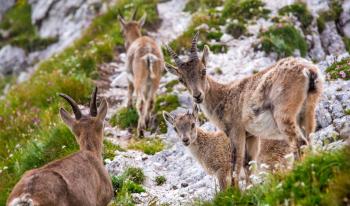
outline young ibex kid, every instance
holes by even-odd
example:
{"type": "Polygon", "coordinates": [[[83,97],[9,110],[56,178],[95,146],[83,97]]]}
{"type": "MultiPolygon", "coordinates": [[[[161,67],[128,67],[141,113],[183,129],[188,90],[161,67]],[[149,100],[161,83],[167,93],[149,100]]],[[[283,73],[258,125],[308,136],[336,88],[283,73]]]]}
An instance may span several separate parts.
{"type": "Polygon", "coordinates": [[[195,125],[198,121],[198,113],[199,109],[196,104],[192,113],[188,112],[184,114],[178,115],[173,115],[167,112],[163,112],[163,116],[166,121],[171,125],[172,125],[185,146],[187,146],[192,154],[195,158],[201,165],[208,174],[216,176],[219,182],[220,190],[225,189],[231,185],[232,175],[232,167],[231,148],[230,141],[226,135],[222,132],[207,132],[200,128],[195,125]]]}
{"type": "Polygon", "coordinates": [[[135,89],[136,95],[136,106],[139,116],[137,131],[138,137],[143,136],[143,131],[148,125],[153,108],[155,95],[160,83],[161,73],[164,66],[163,53],[155,41],[149,37],[143,36],[141,34],[141,28],[145,22],[146,18],[145,14],[139,21],[135,21],[134,18],[136,10],[132,16],[132,20],[128,22],[124,20],[120,15],[119,20],[122,27],[125,44],[127,51],[127,63],[126,67],[128,75],[128,101],[127,106],[132,107],[132,97],[135,89]]]}
{"type": "Polygon", "coordinates": [[[7,201],[7,206],[15,206],[62,205],[106,206],[111,200],[114,193],[109,175],[103,164],[102,156],[103,134],[103,122],[107,112],[108,107],[105,99],[103,99],[97,111],[96,101],[97,87],[93,93],[90,105],[90,111],[88,115],[83,115],[76,102],[70,97],[64,94],[60,94],[71,106],[76,118],[72,118],[68,112],[62,108],[60,110],[60,115],[65,124],[69,127],[74,134],[81,150],[62,159],[49,163],[40,168],[27,171],[13,189],[7,201]]]}
{"type": "MultiPolygon", "coordinates": [[[[199,104],[207,118],[228,135],[236,155],[235,171],[241,171],[244,160],[246,140],[246,136],[260,137],[266,139],[285,139],[295,152],[298,147],[297,142],[301,140],[308,143],[309,134],[315,130],[315,108],[318,102],[322,89],[322,83],[318,68],[311,63],[299,58],[286,58],[279,61],[270,67],[255,74],[234,82],[227,84],[222,84],[209,77],[206,73],[206,66],[208,61],[209,47],[205,45],[202,57],[199,59],[197,48],[198,32],[193,39],[189,58],[186,62],[182,61],[174,51],[169,47],[167,47],[169,52],[175,61],[177,66],[167,65],[167,70],[172,73],[178,76],[180,81],[185,85],[191,94],[195,102],[199,104]]],[[[235,179],[235,184],[238,184],[237,179],[235,179]]]]}

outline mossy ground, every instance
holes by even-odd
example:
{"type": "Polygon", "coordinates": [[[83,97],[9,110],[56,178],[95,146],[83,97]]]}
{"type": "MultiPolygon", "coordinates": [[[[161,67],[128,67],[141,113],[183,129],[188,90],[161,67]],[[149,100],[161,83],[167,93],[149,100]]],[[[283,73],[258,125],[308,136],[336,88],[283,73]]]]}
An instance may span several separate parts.
{"type": "Polygon", "coordinates": [[[162,133],[166,133],[167,131],[167,126],[163,117],[163,111],[165,111],[170,112],[174,110],[181,105],[180,104],[180,103],[177,96],[172,94],[162,94],[164,95],[160,95],[156,98],[155,107],[155,111],[158,124],[159,131],[162,133]]]}
{"type": "Polygon", "coordinates": [[[113,126],[117,126],[122,129],[130,128],[134,128],[137,126],[138,120],[138,114],[135,108],[132,108],[124,107],[122,108],[121,108],[112,116],[110,120],[110,124],[113,126]]]}
{"type": "Polygon", "coordinates": [[[163,185],[166,181],[166,178],[163,176],[157,176],[154,181],[155,181],[156,185],[159,186],[163,185]]]}
{"type": "Polygon", "coordinates": [[[350,163],[348,159],[350,156],[350,148],[348,147],[340,151],[327,153],[323,153],[315,155],[309,155],[304,161],[298,162],[291,172],[275,174],[274,176],[270,176],[265,183],[261,185],[257,185],[250,189],[245,191],[241,191],[234,189],[230,189],[225,192],[218,193],[212,202],[199,202],[195,205],[209,206],[214,205],[222,206],[227,205],[284,205],[303,205],[307,206],[320,205],[345,205],[349,204],[350,186],[350,163]]]}
{"type": "Polygon", "coordinates": [[[302,26],[302,27],[305,31],[312,22],[313,18],[313,17],[308,9],[306,4],[301,2],[297,2],[297,3],[292,4],[281,8],[278,12],[281,15],[286,15],[291,14],[293,15],[301,22],[302,26]]]}
{"type": "Polygon", "coordinates": [[[128,149],[132,149],[141,151],[149,155],[154,155],[154,154],[163,150],[165,146],[162,140],[156,137],[155,138],[151,137],[153,138],[144,138],[140,139],[132,140],[128,146],[128,149]]]}
{"type": "Polygon", "coordinates": [[[0,23],[0,29],[6,31],[7,35],[0,35],[0,48],[5,45],[9,44],[20,47],[24,49],[28,52],[44,49],[49,45],[57,41],[57,38],[43,38],[39,37],[36,27],[32,24],[31,19],[31,5],[25,0],[20,0],[16,2],[15,6],[8,10],[3,17],[2,21],[0,23]]]}
{"type": "Polygon", "coordinates": [[[79,103],[87,105],[92,88],[92,77],[96,78],[96,69],[99,64],[113,59],[115,45],[123,46],[123,42],[117,17],[119,11],[127,17],[135,7],[139,5],[139,11],[149,10],[155,6],[155,1],[149,0],[149,4],[144,4],[144,1],[136,0],[131,1],[121,0],[112,8],[95,19],[79,40],[59,54],[41,63],[37,70],[28,81],[13,86],[3,100],[0,100],[0,194],[0,205],[4,205],[8,195],[14,185],[19,179],[24,171],[41,166],[50,161],[70,154],[78,149],[76,142],[72,134],[59,118],[58,114],[59,106],[71,110],[64,101],[58,97],[57,93],[65,93],[69,95],[79,103]]]}
{"type": "Polygon", "coordinates": [[[118,151],[127,151],[124,149],[119,145],[113,143],[107,140],[104,140],[103,145],[103,155],[102,155],[104,160],[106,159],[113,160],[115,156],[115,152],[118,151]]]}
{"type": "Polygon", "coordinates": [[[340,61],[334,63],[326,69],[326,72],[329,78],[332,79],[339,79],[350,80],[350,57],[346,57],[348,58],[345,58],[340,61]]]}

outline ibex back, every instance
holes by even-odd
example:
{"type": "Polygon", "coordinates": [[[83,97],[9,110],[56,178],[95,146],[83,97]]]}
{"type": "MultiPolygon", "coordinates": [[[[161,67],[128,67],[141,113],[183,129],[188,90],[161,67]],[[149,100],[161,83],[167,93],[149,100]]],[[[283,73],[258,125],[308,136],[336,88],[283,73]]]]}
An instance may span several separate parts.
{"type": "MultiPolygon", "coordinates": [[[[133,20],[126,22],[120,15],[119,20],[122,26],[126,49],[127,49],[127,58],[128,86],[128,106],[131,107],[133,103],[132,100],[132,96],[135,90],[136,96],[136,106],[139,116],[137,131],[138,136],[143,136],[143,130],[147,127],[150,120],[150,116],[153,110],[155,94],[159,86],[162,70],[164,66],[163,54],[161,50],[153,39],[145,36],[141,36],[141,28],[145,22],[146,18],[145,15],[138,21],[133,20]]],[[[132,19],[134,18],[136,11],[135,12],[132,19]]]]}
{"type": "Polygon", "coordinates": [[[221,84],[214,80],[206,74],[206,68],[209,52],[208,46],[204,46],[203,56],[199,59],[197,49],[198,32],[193,39],[189,60],[184,62],[179,58],[175,52],[167,47],[177,66],[167,65],[167,70],[173,74],[177,75],[192,95],[195,102],[198,103],[205,114],[212,122],[228,135],[234,147],[236,155],[236,160],[235,171],[241,171],[244,159],[246,140],[246,134],[267,139],[286,139],[295,152],[297,148],[297,142],[301,140],[308,143],[309,134],[315,130],[315,108],[322,90],[322,83],[318,68],[311,63],[299,58],[289,58],[283,59],[268,68],[246,78],[227,84],[221,84]]]}
{"type": "Polygon", "coordinates": [[[76,118],[72,118],[68,112],[61,107],[60,114],[62,119],[75,135],[76,139],[79,144],[80,150],[69,156],[59,160],[54,161],[40,168],[31,170],[25,173],[21,179],[16,185],[8,198],[7,205],[12,206],[61,206],[75,205],[96,206],[106,206],[111,200],[113,196],[113,189],[109,175],[103,164],[102,155],[103,133],[103,122],[107,112],[107,103],[104,98],[99,108],[97,111],[96,103],[97,87],[93,94],[90,106],[90,111],[89,115],[83,115],[74,100],[65,94],[60,94],[72,107],[76,118]]]}

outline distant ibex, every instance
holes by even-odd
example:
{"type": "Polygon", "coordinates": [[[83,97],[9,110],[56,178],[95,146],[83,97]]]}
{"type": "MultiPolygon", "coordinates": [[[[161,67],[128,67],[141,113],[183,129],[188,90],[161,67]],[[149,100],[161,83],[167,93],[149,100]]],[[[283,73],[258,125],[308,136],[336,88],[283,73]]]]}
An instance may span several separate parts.
{"type": "Polygon", "coordinates": [[[195,158],[202,166],[207,173],[211,175],[215,175],[219,182],[220,190],[223,190],[230,186],[232,181],[232,165],[231,150],[230,141],[224,132],[207,132],[198,127],[195,126],[198,121],[198,113],[199,109],[197,105],[194,106],[193,113],[188,112],[184,114],[178,115],[175,116],[167,112],[163,112],[163,116],[166,121],[173,126],[179,137],[182,141],[184,145],[188,147],[190,151],[195,158]]]}
{"type": "Polygon", "coordinates": [[[64,205],[105,206],[111,201],[114,193],[109,175],[103,164],[102,155],[104,119],[106,115],[108,107],[105,99],[102,100],[98,110],[96,103],[97,87],[93,93],[90,105],[90,113],[87,115],[83,115],[75,101],[70,97],[64,94],[59,95],[67,100],[71,106],[76,118],[72,118],[68,112],[62,108],[60,110],[60,115],[62,119],[75,135],[76,139],[79,144],[80,150],[69,156],[49,163],[40,168],[27,171],[13,189],[7,201],[7,206],[21,206],[64,205]]]}
{"type": "Polygon", "coordinates": [[[150,120],[150,116],[153,110],[155,94],[159,86],[162,70],[164,66],[164,63],[162,51],[154,40],[148,37],[141,35],[141,28],[145,22],[146,18],[146,14],[138,21],[133,21],[136,12],[135,10],[131,21],[127,22],[119,15],[119,20],[122,27],[123,33],[125,40],[125,44],[127,51],[127,63],[126,67],[128,75],[128,107],[132,107],[132,97],[135,89],[137,98],[136,102],[136,106],[139,116],[137,131],[138,137],[143,136],[143,131],[147,126],[150,120]]]}
{"type": "MultiPolygon", "coordinates": [[[[322,89],[322,83],[318,68],[305,60],[298,58],[286,58],[279,61],[273,65],[255,74],[234,82],[227,84],[222,84],[217,82],[206,74],[206,68],[209,52],[209,47],[205,46],[201,60],[198,56],[197,48],[198,32],[193,39],[188,61],[183,62],[173,50],[167,46],[168,50],[175,62],[177,67],[168,64],[166,69],[170,72],[178,76],[180,81],[185,85],[193,97],[194,101],[199,104],[206,117],[229,136],[233,145],[236,155],[235,172],[240,173],[243,164],[245,152],[246,139],[247,135],[269,139],[285,139],[294,151],[299,150],[297,142],[301,140],[308,144],[309,134],[315,130],[315,108],[318,102],[322,89]]],[[[238,184],[237,179],[235,179],[235,184],[238,184]]]]}

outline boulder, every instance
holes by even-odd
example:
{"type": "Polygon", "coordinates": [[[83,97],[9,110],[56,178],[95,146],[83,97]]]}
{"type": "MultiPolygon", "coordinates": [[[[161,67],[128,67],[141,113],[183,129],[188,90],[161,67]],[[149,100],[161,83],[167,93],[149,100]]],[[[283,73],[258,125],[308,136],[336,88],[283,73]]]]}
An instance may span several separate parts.
{"type": "Polygon", "coordinates": [[[24,50],[20,48],[11,46],[12,45],[5,45],[0,51],[0,73],[4,75],[18,74],[25,69],[27,64],[26,59],[26,54],[24,50]]]}
{"type": "Polygon", "coordinates": [[[326,22],[325,24],[325,28],[321,34],[320,38],[321,40],[322,45],[325,51],[329,54],[335,55],[339,55],[345,53],[346,51],[344,43],[341,36],[338,34],[335,22],[326,22]]]}

